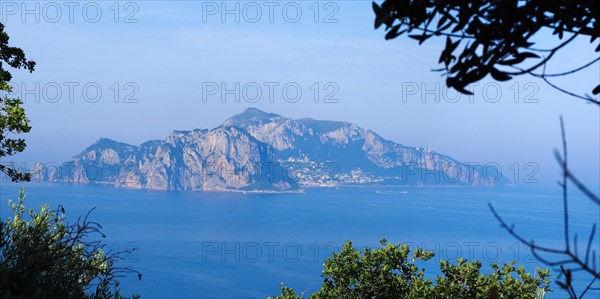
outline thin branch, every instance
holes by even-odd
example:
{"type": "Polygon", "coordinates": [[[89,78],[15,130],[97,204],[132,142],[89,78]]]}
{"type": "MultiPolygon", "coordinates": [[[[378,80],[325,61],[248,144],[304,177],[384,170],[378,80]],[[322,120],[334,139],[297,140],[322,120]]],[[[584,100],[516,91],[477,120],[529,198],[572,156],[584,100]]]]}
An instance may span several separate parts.
{"type": "Polygon", "coordinates": [[[584,65],[569,71],[564,72],[560,73],[550,74],[543,74],[544,77],[552,77],[563,76],[578,72],[590,66],[599,61],[600,61],[600,57],[597,58],[589,62],[584,65]]]}
{"type": "Polygon", "coordinates": [[[590,253],[591,247],[595,234],[596,228],[596,224],[594,224],[591,231],[590,236],[588,240],[588,245],[586,251],[585,263],[588,264],[590,253]]]}
{"type": "Polygon", "coordinates": [[[555,89],[561,92],[574,97],[588,101],[595,104],[600,105],[600,101],[594,99],[589,97],[585,97],[568,91],[564,89],[559,87],[556,85],[552,83],[546,78],[543,76],[542,76],[538,78],[540,78],[546,82],[549,85],[555,89]]]}
{"type": "Polygon", "coordinates": [[[456,34],[443,32],[442,31],[432,30],[424,28],[418,27],[410,27],[410,30],[414,30],[415,29],[420,30],[424,33],[430,33],[434,35],[439,35],[443,36],[452,37],[463,39],[476,39],[476,37],[463,34],[463,35],[456,34]]]}
{"type": "Polygon", "coordinates": [[[566,250],[568,252],[570,248],[569,243],[569,218],[567,196],[567,176],[566,172],[567,166],[567,154],[566,137],[563,119],[560,115],[560,123],[562,140],[563,150],[563,161],[562,165],[563,169],[563,180],[562,184],[563,196],[564,226],[564,230],[566,250]]]}
{"type": "Polygon", "coordinates": [[[542,49],[530,47],[527,49],[539,52],[550,52],[554,49],[542,49]]]}
{"type": "Polygon", "coordinates": [[[592,287],[594,283],[598,278],[599,277],[593,277],[593,278],[586,288],[584,290],[580,296],[579,298],[583,298],[583,297],[588,290],[594,289],[596,288],[592,288],[592,287]]]}
{"type": "Polygon", "coordinates": [[[546,64],[553,56],[558,50],[565,46],[576,38],[579,34],[575,33],[568,39],[567,40],[551,50],[548,56],[546,57],[541,61],[533,66],[527,69],[525,69],[519,72],[506,72],[506,74],[511,75],[521,75],[532,72],[533,71],[546,64]]]}
{"type": "MultiPolygon", "coordinates": [[[[594,99],[589,96],[582,96],[568,91],[556,85],[549,81],[546,77],[552,77],[559,74],[551,74],[549,75],[545,74],[546,64],[543,68],[542,74],[539,74],[532,71],[526,72],[534,77],[542,79],[544,82],[553,88],[563,93],[576,98],[582,99],[591,103],[598,105],[600,105],[600,101],[594,99]]],[[[515,66],[510,66],[511,68],[516,69],[522,72],[527,71],[522,68],[515,66]]],[[[600,58],[593,61],[592,64],[600,59],[600,58]]],[[[586,65],[579,68],[581,69],[588,66],[586,65]]],[[[509,74],[511,73],[506,73],[509,74]]]]}
{"type": "Polygon", "coordinates": [[[593,240],[596,232],[596,224],[593,224],[586,249],[585,260],[580,259],[578,251],[577,233],[573,236],[573,252],[570,247],[569,228],[568,197],[567,188],[568,181],[574,182],[578,187],[582,191],[596,203],[598,198],[582,184],[570,173],[567,162],[567,145],[563,117],[560,118],[562,145],[562,155],[556,150],[555,155],[562,169],[563,174],[562,182],[558,182],[562,189],[564,222],[565,249],[559,249],[549,248],[537,245],[534,241],[528,241],[520,235],[514,229],[514,225],[509,226],[499,215],[490,203],[487,203],[494,216],[508,233],[520,242],[530,248],[533,256],[539,261],[544,264],[551,267],[559,266],[560,272],[558,279],[560,279],[564,276],[565,281],[557,281],[557,284],[568,293],[571,298],[581,298],[588,290],[593,289],[593,283],[600,278],[600,274],[596,268],[596,251],[592,249],[593,240]],[[578,297],[573,287],[572,280],[573,272],[587,272],[593,277],[592,281],[583,291],[582,295],[578,297]],[[540,252],[562,255],[564,258],[554,261],[545,258],[540,255],[540,252]],[[568,264],[569,268],[565,268],[568,264]]]}
{"type": "Polygon", "coordinates": [[[574,255],[578,256],[579,254],[578,255],[577,239],[577,234],[574,234],[574,239],[573,243],[574,247],[573,245],[574,249],[574,255]]]}
{"type": "MultiPolygon", "coordinates": [[[[567,177],[573,184],[593,202],[598,205],[600,205],[600,198],[593,193],[582,183],[567,169],[566,171],[567,175],[567,177]]],[[[560,163],[562,164],[562,160],[560,157],[557,152],[555,152],[555,156],[559,162],[560,163]]]]}
{"type": "Polygon", "coordinates": [[[496,211],[494,207],[488,202],[488,206],[497,220],[500,222],[502,228],[504,228],[508,233],[519,241],[523,244],[533,249],[544,252],[558,254],[567,254],[566,250],[555,249],[537,245],[532,241],[528,241],[517,233],[514,229],[513,226],[509,227],[500,215],[496,211]]]}

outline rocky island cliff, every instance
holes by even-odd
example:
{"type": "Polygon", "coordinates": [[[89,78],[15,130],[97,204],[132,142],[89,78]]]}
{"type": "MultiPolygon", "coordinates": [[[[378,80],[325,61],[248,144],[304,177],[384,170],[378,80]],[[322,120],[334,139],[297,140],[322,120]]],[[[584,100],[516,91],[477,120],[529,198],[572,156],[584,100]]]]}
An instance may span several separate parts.
{"type": "Polygon", "coordinates": [[[110,184],[118,187],[163,190],[250,191],[297,191],[303,187],[357,185],[446,186],[489,186],[507,182],[503,177],[485,174],[481,165],[462,163],[450,157],[424,148],[404,146],[385,139],[374,132],[348,122],[315,120],[308,118],[295,120],[276,114],[250,108],[228,119],[219,127],[212,129],[198,129],[190,131],[175,131],[165,139],[149,141],[137,146],[102,138],[59,167],[49,167],[39,164],[32,171],[34,179],[55,182],[90,184],[110,184]]]}

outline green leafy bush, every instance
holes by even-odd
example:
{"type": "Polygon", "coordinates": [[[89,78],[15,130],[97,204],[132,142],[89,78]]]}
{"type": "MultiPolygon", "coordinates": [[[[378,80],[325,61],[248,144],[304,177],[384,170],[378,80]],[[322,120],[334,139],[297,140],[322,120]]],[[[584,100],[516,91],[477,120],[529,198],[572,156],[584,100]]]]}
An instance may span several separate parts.
{"type": "Polygon", "coordinates": [[[121,255],[129,252],[105,252],[101,241],[87,240],[96,235],[104,236],[100,231],[100,224],[88,220],[89,213],[74,224],[66,224],[64,210],[61,206],[57,211],[51,210],[47,205],[43,205],[38,213],[24,206],[25,194],[21,188],[18,203],[12,203],[9,199],[9,204],[14,216],[4,221],[0,219],[0,298],[126,298],[119,295],[119,285],[116,279],[125,272],[136,272],[130,268],[119,268],[114,265],[121,255]]]}
{"type": "MultiPolygon", "coordinates": [[[[477,261],[469,262],[460,258],[455,265],[443,260],[440,264],[442,274],[435,277],[435,282],[425,276],[425,269],[414,264],[418,261],[427,261],[434,256],[433,252],[416,249],[411,253],[408,246],[400,244],[394,245],[382,239],[382,247],[377,249],[366,249],[362,252],[352,247],[351,242],[347,242],[338,253],[334,253],[330,258],[325,261],[323,273],[324,281],[321,289],[309,296],[314,299],[326,298],[464,298],[543,298],[545,293],[549,291],[549,271],[537,269],[535,277],[528,273],[521,267],[516,268],[513,263],[503,265],[491,264],[493,273],[486,275],[481,273],[481,263],[477,261]]],[[[281,287],[282,293],[274,298],[283,299],[303,298],[287,287],[281,287]]]]}

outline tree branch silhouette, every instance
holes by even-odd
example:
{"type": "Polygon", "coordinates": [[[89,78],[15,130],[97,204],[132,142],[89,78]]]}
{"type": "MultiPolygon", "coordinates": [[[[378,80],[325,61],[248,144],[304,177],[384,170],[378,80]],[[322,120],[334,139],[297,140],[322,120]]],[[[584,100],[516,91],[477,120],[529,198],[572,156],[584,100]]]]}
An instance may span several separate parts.
{"type": "Polygon", "coordinates": [[[569,180],[572,183],[590,199],[594,203],[600,207],[600,202],[597,196],[593,193],[574,176],[568,167],[567,150],[567,143],[563,120],[561,116],[560,120],[562,143],[563,150],[562,155],[557,151],[555,151],[556,158],[561,167],[562,173],[562,182],[557,182],[562,190],[563,209],[564,241],[564,248],[555,248],[543,246],[536,244],[534,240],[529,241],[524,237],[516,232],[514,224],[510,225],[500,216],[491,203],[488,203],[489,208],[502,227],[512,236],[530,249],[535,258],[544,264],[550,267],[559,267],[560,278],[564,277],[563,281],[557,281],[557,284],[568,293],[570,298],[582,298],[590,290],[598,290],[593,287],[595,282],[600,279],[600,272],[597,268],[596,260],[597,252],[592,246],[596,232],[597,227],[597,223],[593,223],[587,242],[584,259],[580,256],[577,246],[577,233],[573,237],[573,247],[571,247],[571,240],[569,230],[568,185],[569,180]],[[587,273],[591,278],[590,283],[584,288],[578,297],[572,283],[572,273],[580,271],[587,273]],[[550,260],[540,254],[545,253],[560,255],[561,259],[550,260]]]}
{"type": "MultiPolygon", "coordinates": [[[[600,36],[599,20],[600,8],[593,0],[570,1],[566,0],[548,2],[542,0],[520,1],[493,1],[429,0],[420,1],[406,0],[385,0],[380,4],[373,2],[376,29],[384,25],[386,33],[385,40],[394,39],[404,34],[422,44],[427,40],[434,37],[446,38],[446,44],[440,55],[439,62],[445,66],[435,71],[445,71],[447,86],[465,94],[473,94],[466,87],[470,84],[477,82],[489,75],[496,81],[507,81],[516,76],[529,74],[540,79],[553,88],[564,93],[600,106],[600,101],[587,95],[583,96],[568,91],[549,81],[547,77],[558,77],[570,75],[599,62],[600,59],[594,59],[590,62],[566,72],[545,74],[545,68],[550,61],[569,44],[580,37],[590,37],[590,43],[596,42],[600,36]],[[554,46],[547,49],[534,48],[535,41],[531,38],[543,30],[550,31],[558,40],[554,46]],[[544,73],[535,73],[543,67],[544,73]],[[530,61],[533,65],[523,66],[530,61]]],[[[600,83],[591,89],[594,96],[600,94],[600,83]]],[[[600,43],[595,49],[596,53],[600,52],[600,43]]]]}

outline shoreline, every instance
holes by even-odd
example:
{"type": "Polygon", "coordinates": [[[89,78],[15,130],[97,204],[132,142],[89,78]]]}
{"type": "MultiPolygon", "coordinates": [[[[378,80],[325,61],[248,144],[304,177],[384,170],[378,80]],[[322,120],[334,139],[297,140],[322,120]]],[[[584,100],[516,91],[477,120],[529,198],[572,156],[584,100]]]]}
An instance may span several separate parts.
{"type": "Polygon", "coordinates": [[[113,183],[84,183],[62,182],[24,182],[25,184],[36,185],[52,185],[54,184],[80,186],[95,186],[110,187],[114,189],[135,190],[158,191],[192,192],[227,192],[247,194],[305,194],[306,190],[329,189],[338,189],[342,188],[346,189],[363,188],[416,188],[420,189],[435,188],[455,189],[456,188],[485,188],[487,189],[501,187],[514,187],[514,185],[384,185],[362,184],[350,184],[330,185],[326,186],[320,185],[307,185],[295,190],[281,190],[259,189],[248,190],[246,189],[204,189],[188,190],[166,189],[141,188],[122,186],[117,186],[113,183]]]}

